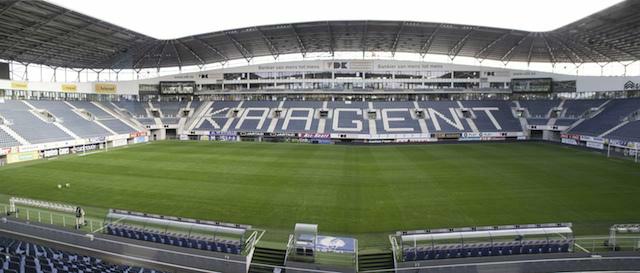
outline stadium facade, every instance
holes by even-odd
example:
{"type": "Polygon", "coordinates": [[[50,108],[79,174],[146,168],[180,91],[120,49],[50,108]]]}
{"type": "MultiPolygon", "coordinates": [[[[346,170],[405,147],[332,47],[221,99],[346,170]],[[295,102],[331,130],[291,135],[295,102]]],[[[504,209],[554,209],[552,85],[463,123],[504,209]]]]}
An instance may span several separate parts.
{"type": "MultiPolygon", "coordinates": [[[[160,41],[43,1],[6,1],[0,4],[1,23],[8,27],[1,33],[0,58],[15,63],[43,65],[76,72],[78,81],[29,81],[27,77],[14,79],[8,63],[0,64],[0,165],[78,154],[167,139],[186,141],[260,141],[332,144],[370,144],[547,141],[637,161],[640,147],[640,76],[585,76],[516,69],[420,61],[333,58],[245,65],[134,80],[79,81],[82,70],[111,71],[153,69],[199,65],[241,59],[250,62],[254,57],[321,52],[409,52],[421,55],[436,54],[502,61],[565,63],[622,63],[625,67],[640,59],[638,1],[626,1],[567,26],[544,33],[438,23],[361,21],[314,22],[252,27],[160,41]]],[[[104,215],[101,227],[87,231],[84,221],[76,222],[75,230],[58,227],[51,212],[74,214],[77,221],[85,211],[72,205],[13,197],[0,224],[0,272],[285,272],[448,272],[498,270],[518,272],[542,271],[627,270],[640,268],[637,251],[607,252],[596,258],[575,242],[571,223],[493,226],[389,232],[389,246],[360,249],[355,238],[319,235],[316,224],[297,224],[284,249],[258,244],[265,231],[242,225],[111,209],[104,215]],[[51,222],[42,221],[42,211],[48,211],[51,222]]],[[[614,225],[605,247],[617,251],[616,232],[638,232],[638,225],[614,225]]]]}

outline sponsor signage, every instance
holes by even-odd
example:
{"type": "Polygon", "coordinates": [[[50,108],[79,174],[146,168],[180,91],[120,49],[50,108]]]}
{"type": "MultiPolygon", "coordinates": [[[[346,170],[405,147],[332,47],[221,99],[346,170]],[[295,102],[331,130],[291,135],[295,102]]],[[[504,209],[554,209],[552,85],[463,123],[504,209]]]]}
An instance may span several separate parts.
{"type": "Polygon", "coordinates": [[[600,142],[586,142],[586,146],[590,148],[599,149],[601,150],[604,149],[604,144],[600,142]]]}
{"type": "Polygon", "coordinates": [[[462,137],[465,138],[478,138],[482,135],[480,133],[470,132],[465,132],[467,133],[462,133],[462,137]]]}
{"type": "Polygon", "coordinates": [[[101,94],[115,94],[117,91],[117,86],[116,84],[108,83],[96,83],[94,87],[95,87],[95,92],[101,94]]]}
{"type": "Polygon", "coordinates": [[[14,163],[39,159],[39,155],[38,151],[31,151],[29,152],[11,153],[7,155],[7,163],[14,163]]]}
{"type": "Polygon", "coordinates": [[[576,145],[578,145],[578,143],[576,139],[570,138],[562,138],[562,140],[561,140],[563,144],[576,145]]]}
{"type": "Polygon", "coordinates": [[[24,90],[28,89],[28,83],[26,82],[22,82],[12,81],[11,84],[11,89],[19,89],[24,90]]]}
{"type": "Polygon", "coordinates": [[[112,147],[118,147],[127,145],[127,139],[117,139],[112,141],[112,147]]]}
{"type": "Polygon", "coordinates": [[[77,92],[77,85],[75,84],[61,84],[61,91],[66,92],[77,92]]]}
{"type": "Polygon", "coordinates": [[[95,138],[90,138],[88,139],[88,143],[101,143],[106,141],[106,138],[104,137],[93,137],[95,138]]]}
{"type": "Polygon", "coordinates": [[[239,135],[242,136],[262,136],[265,134],[262,132],[240,132],[239,135]]]}
{"type": "Polygon", "coordinates": [[[460,138],[461,136],[461,134],[459,133],[435,133],[435,138],[442,139],[451,139],[460,138]]]}
{"type": "Polygon", "coordinates": [[[604,143],[604,139],[602,138],[581,135],[579,139],[582,141],[591,142],[600,143],[604,143]]]}
{"type": "Polygon", "coordinates": [[[62,148],[60,149],[59,150],[59,155],[66,155],[70,153],[70,149],[68,148],[62,148]]]}
{"type": "Polygon", "coordinates": [[[317,236],[315,246],[318,251],[323,252],[346,253],[355,253],[356,240],[352,238],[341,237],[323,236],[317,236]]]}
{"type": "Polygon", "coordinates": [[[304,138],[325,139],[330,139],[331,137],[331,135],[327,133],[301,133],[300,132],[299,137],[304,138]]]}
{"type": "Polygon", "coordinates": [[[140,143],[144,143],[148,141],[148,137],[146,136],[138,136],[140,137],[135,137],[133,140],[134,144],[140,143]]]}
{"type": "Polygon", "coordinates": [[[0,148],[0,155],[5,155],[10,153],[11,152],[11,148],[0,148]]]}
{"type": "Polygon", "coordinates": [[[125,140],[129,138],[131,136],[128,134],[122,134],[118,135],[114,135],[108,136],[106,138],[107,141],[119,140],[120,139],[125,139],[125,140]]]}
{"type": "Polygon", "coordinates": [[[577,140],[580,140],[580,136],[579,135],[571,134],[561,134],[561,138],[565,138],[577,140]]]}
{"type": "Polygon", "coordinates": [[[238,133],[234,131],[229,131],[225,132],[219,131],[210,131],[209,134],[211,136],[234,136],[238,135],[238,133]]]}
{"type": "Polygon", "coordinates": [[[275,132],[277,133],[266,133],[262,134],[265,136],[272,137],[296,137],[297,134],[293,133],[275,132]]]}
{"type": "Polygon", "coordinates": [[[506,134],[499,132],[483,132],[482,134],[481,132],[481,137],[502,137],[506,135],[506,134]]]}
{"type": "Polygon", "coordinates": [[[58,156],[59,152],[58,149],[53,149],[51,150],[45,150],[43,153],[44,157],[46,158],[51,157],[58,156]]]}
{"type": "Polygon", "coordinates": [[[146,132],[140,131],[139,132],[135,132],[130,134],[129,137],[130,138],[135,138],[141,136],[145,136],[146,134],[146,132]]]}

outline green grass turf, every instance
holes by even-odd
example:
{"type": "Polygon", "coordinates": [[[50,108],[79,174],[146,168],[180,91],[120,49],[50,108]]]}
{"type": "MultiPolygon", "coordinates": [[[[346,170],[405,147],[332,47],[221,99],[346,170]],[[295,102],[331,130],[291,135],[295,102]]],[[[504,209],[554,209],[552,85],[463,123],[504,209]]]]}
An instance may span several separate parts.
{"type": "Polygon", "coordinates": [[[382,244],[387,240],[383,235],[399,230],[486,225],[550,222],[573,222],[578,234],[606,234],[609,224],[638,222],[637,201],[640,197],[640,165],[625,160],[609,159],[599,154],[556,145],[533,143],[508,143],[432,145],[362,146],[249,143],[174,142],[168,141],[130,147],[81,157],[76,156],[18,164],[0,168],[0,193],[42,199],[60,201],[99,208],[116,208],[253,225],[276,234],[290,232],[296,222],[318,223],[321,233],[356,235],[360,239],[375,235],[382,244]],[[56,184],[72,183],[71,189],[58,190],[56,184]]]}

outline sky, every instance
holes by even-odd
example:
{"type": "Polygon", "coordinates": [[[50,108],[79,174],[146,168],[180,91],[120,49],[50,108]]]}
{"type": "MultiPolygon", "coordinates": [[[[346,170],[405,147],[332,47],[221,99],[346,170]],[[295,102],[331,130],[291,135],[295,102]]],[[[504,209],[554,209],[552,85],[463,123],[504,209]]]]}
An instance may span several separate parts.
{"type": "Polygon", "coordinates": [[[90,16],[115,24],[158,39],[172,39],[192,35],[216,31],[263,25],[312,21],[341,20],[398,20],[465,24],[533,31],[549,31],[573,22],[622,1],[623,0],[319,0],[315,1],[301,0],[250,0],[234,1],[210,0],[45,0],[53,3],[90,16]]]}

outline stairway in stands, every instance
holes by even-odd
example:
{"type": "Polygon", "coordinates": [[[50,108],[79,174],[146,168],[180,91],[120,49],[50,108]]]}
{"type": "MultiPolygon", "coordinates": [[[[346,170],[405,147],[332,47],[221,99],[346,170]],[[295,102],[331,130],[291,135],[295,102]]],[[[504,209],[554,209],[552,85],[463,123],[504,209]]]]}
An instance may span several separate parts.
{"type": "Polygon", "coordinates": [[[358,254],[358,272],[373,270],[379,270],[394,269],[393,253],[389,251],[387,252],[382,252],[367,254],[358,254]]]}
{"type": "MultiPolygon", "coordinates": [[[[286,251],[284,250],[269,248],[259,247],[255,247],[253,256],[249,270],[249,273],[270,273],[274,272],[274,267],[278,266],[283,267],[285,262],[286,251]],[[258,264],[272,265],[270,266],[263,266],[258,264]]],[[[283,273],[286,271],[283,269],[279,272],[283,273]]]]}

